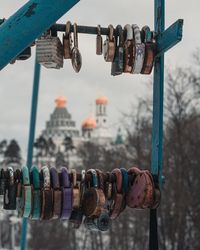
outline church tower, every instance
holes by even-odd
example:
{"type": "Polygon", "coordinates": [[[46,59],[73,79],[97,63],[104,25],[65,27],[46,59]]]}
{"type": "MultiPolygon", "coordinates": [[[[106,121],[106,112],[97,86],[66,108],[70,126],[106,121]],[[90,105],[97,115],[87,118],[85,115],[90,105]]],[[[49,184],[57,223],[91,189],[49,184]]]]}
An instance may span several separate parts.
{"type": "Polygon", "coordinates": [[[106,127],[107,125],[107,107],[108,101],[107,97],[103,96],[101,96],[96,99],[96,117],[97,127],[106,127]]]}
{"type": "Polygon", "coordinates": [[[108,98],[105,96],[99,96],[96,100],[96,126],[95,133],[94,137],[97,139],[98,143],[103,144],[110,143],[112,139],[112,137],[109,128],[107,116],[107,112],[108,98]]]}
{"type": "Polygon", "coordinates": [[[66,137],[69,137],[73,139],[73,141],[76,141],[76,139],[79,139],[80,135],[79,136],[79,131],[76,127],[76,123],[72,119],[72,117],[68,110],[66,106],[67,102],[66,98],[62,96],[59,96],[55,101],[56,106],[53,113],[51,115],[49,120],[46,124],[46,128],[42,131],[42,137],[43,135],[45,139],[50,137],[53,139],[57,146],[58,146],[62,145],[63,141],[66,137]]]}
{"type": "Polygon", "coordinates": [[[82,135],[84,139],[88,139],[88,140],[92,138],[94,135],[94,131],[96,128],[96,121],[94,117],[92,116],[90,116],[84,120],[82,124],[82,135]]]}

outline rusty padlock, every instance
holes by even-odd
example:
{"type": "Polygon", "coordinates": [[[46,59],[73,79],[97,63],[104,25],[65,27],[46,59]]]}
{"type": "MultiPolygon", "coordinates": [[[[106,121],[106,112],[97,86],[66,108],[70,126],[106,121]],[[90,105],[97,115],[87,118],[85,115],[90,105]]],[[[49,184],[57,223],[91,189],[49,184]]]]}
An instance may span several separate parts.
{"type": "Polygon", "coordinates": [[[96,54],[98,55],[102,55],[102,47],[103,43],[101,33],[101,26],[99,25],[97,26],[97,30],[96,45],[96,54]]]}
{"type": "Polygon", "coordinates": [[[114,29],[112,25],[110,24],[108,28],[109,30],[109,34],[104,42],[104,58],[106,62],[113,62],[114,57],[115,53],[115,46],[116,48],[114,33],[114,29]]]}
{"type": "Polygon", "coordinates": [[[78,24],[74,23],[74,46],[72,50],[72,64],[73,68],[77,74],[80,70],[82,65],[82,57],[80,52],[78,48],[78,38],[77,25],[78,24]]]}
{"type": "Polygon", "coordinates": [[[70,30],[71,28],[71,23],[69,20],[66,24],[66,30],[64,35],[63,36],[63,51],[64,59],[71,59],[72,57],[72,39],[70,30]]]}

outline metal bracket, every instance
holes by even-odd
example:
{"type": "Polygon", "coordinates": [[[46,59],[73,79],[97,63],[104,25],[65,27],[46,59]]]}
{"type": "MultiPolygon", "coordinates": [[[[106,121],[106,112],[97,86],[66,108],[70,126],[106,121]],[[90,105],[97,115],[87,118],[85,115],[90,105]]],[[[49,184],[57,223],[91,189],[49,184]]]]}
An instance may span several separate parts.
{"type": "Polygon", "coordinates": [[[174,23],[162,33],[159,35],[155,37],[155,38],[157,42],[157,51],[156,56],[160,56],[162,54],[166,52],[175,45],[182,40],[183,26],[183,19],[179,19],[174,23]]]}

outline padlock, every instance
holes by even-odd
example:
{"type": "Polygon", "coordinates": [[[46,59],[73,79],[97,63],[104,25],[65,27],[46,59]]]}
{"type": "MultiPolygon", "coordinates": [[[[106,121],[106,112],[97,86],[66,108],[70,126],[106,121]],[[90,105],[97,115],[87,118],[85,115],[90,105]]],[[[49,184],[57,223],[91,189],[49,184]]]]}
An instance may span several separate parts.
{"type": "Polygon", "coordinates": [[[120,170],[122,174],[122,193],[125,195],[127,193],[128,187],[128,183],[129,185],[128,180],[128,173],[126,169],[124,168],[120,168],[120,170]]]}
{"type": "Polygon", "coordinates": [[[121,212],[123,212],[125,210],[126,206],[126,202],[125,200],[126,194],[128,190],[129,181],[128,180],[128,171],[124,168],[120,168],[120,170],[122,174],[122,186],[123,202],[121,208],[121,212]]]}
{"type": "Polygon", "coordinates": [[[161,199],[161,192],[159,186],[158,176],[156,175],[152,175],[148,170],[144,171],[148,174],[151,180],[153,188],[153,194],[148,205],[148,208],[155,209],[159,207],[161,199]]]}
{"type": "Polygon", "coordinates": [[[60,182],[58,172],[56,168],[55,167],[51,167],[50,170],[51,182],[51,186],[53,189],[53,215],[52,219],[56,219],[60,217],[61,212],[62,194],[60,186],[60,182]]]}
{"type": "Polygon", "coordinates": [[[88,184],[89,184],[89,188],[84,192],[84,195],[82,203],[82,209],[83,211],[85,216],[90,217],[99,216],[105,205],[106,199],[105,201],[105,196],[103,190],[100,188],[99,187],[98,183],[97,174],[96,170],[92,169],[88,169],[87,173],[92,175],[92,179],[91,180],[88,184]]]}
{"type": "Polygon", "coordinates": [[[116,183],[112,183],[115,190],[114,189],[113,202],[111,206],[110,213],[110,218],[112,219],[116,219],[119,215],[121,212],[122,208],[124,204],[124,197],[122,193],[122,174],[120,170],[116,168],[112,172],[112,174],[114,174],[116,178],[116,183]]]}
{"type": "Polygon", "coordinates": [[[73,209],[69,220],[70,223],[73,224],[74,228],[79,228],[82,223],[84,215],[82,209],[82,202],[84,193],[86,189],[85,182],[85,170],[83,170],[81,171],[81,175],[80,192],[80,204],[78,209],[73,209]]]}
{"type": "Polygon", "coordinates": [[[151,74],[154,62],[156,46],[155,42],[152,38],[152,36],[150,28],[148,26],[144,26],[142,29],[143,37],[144,35],[145,50],[145,54],[143,66],[141,72],[141,74],[151,74]]]}
{"type": "Polygon", "coordinates": [[[77,173],[75,169],[72,169],[71,171],[73,180],[72,185],[73,185],[72,194],[73,192],[73,197],[72,199],[73,203],[72,205],[73,209],[78,209],[80,205],[80,183],[77,182],[77,173]]]}
{"type": "Polygon", "coordinates": [[[78,48],[78,38],[77,25],[78,24],[74,23],[74,46],[72,50],[72,64],[73,68],[77,74],[80,70],[82,65],[82,57],[80,52],[78,48]]]}
{"type": "Polygon", "coordinates": [[[20,211],[21,207],[22,197],[22,174],[20,170],[18,168],[15,173],[16,173],[16,183],[17,187],[16,200],[16,207],[17,211],[20,211]]]}
{"type": "Polygon", "coordinates": [[[0,176],[0,195],[4,195],[5,187],[6,180],[5,176],[4,169],[1,169],[0,176]]]}
{"type": "Polygon", "coordinates": [[[109,172],[106,173],[108,180],[105,185],[105,192],[107,200],[109,200],[109,201],[113,199],[113,187],[111,179],[112,179],[112,174],[109,172]]]}
{"type": "Polygon", "coordinates": [[[57,37],[52,37],[49,31],[48,33],[44,33],[36,42],[36,55],[37,63],[38,63],[46,67],[47,68],[52,68],[59,69],[63,67],[63,46],[59,38],[57,37]]]}
{"type": "Polygon", "coordinates": [[[126,202],[129,207],[133,208],[142,209],[146,208],[151,207],[154,201],[154,186],[152,180],[149,173],[145,170],[141,170],[137,168],[134,167],[128,170],[129,175],[133,175],[134,179],[133,183],[130,186],[127,193],[126,198],[126,202]]]}
{"type": "Polygon", "coordinates": [[[48,220],[52,218],[53,214],[53,191],[50,184],[50,172],[48,167],[47,166],[43,166],[41,170],[42,179],[41,198],[41,205],[42,203],[41,210],[41,215],[40,219],[44,220],[48,220]]]}
{"type": "Polygon", "coordinates": [[[62,199],[61,217],[61,219],[69,219],[71,215],[72,209],[72,190],[69,175],[67,168],[63,167],[61,169],[61,181],[62,199]]]}
{"type": "Polygon", "coordinates": [[[97,27],[96,45],[96,54],[98,55],[102,55],[103,43],[101,33],[101,27],[99,24],[97,27]]]}
{"type": "Polygon", "coordinates": [[[137,74],[141,73],[141,72],[143,65],[145,54],[145,47],[144,43],[142,43],[140,30],[138,26],[139,25],[134,24],[132,27],[134,33],[135,47],[135,59],[133,65],[132,72],[133,74],[137,74]]]}
{"type": "Polygon", "coordinates": [[[135,49],[133,37],[133,31],[131,27],[132,26],[128,24],[126,25],[125,25],[124,29],[126,33],[126,38],[124,44],[124,70],[122,70],[126,73],[130,73],[132,72],[133,64],[135,56],[135,49]]]}
{"type": "Polygon", "coordinates": [[[17,192],[16,185],[14,179],[14,172],[12,167],[8,167],[7,172],[8,172],[9,180],[5,188],[4,199],[4,204],[3,208],[6,210],[15,210],[16,208],[16,190],[17,192]]]}
{"type": "Polygon", "coordinates": [[[66,31],[64,35],[63,36],[63,51],[64,59],[71,59],[72,57],[72,39],[70,29],[71,31],[71,23],[69,20],[66,24],[66,31]]]}
{"type": "Polygon", "coordinates": [[[32,203],[33,201],[32,210],[30,216],[31,219],[36,220],[40,219],[41,213],[41,199],[40,182],[40,175],[39,170],[37,166],[32,166],[31,171],[30,169],[30,174],[31,184],[33,188],[33,193],[32,191],[33,198],[32,203]]]}
{"type": "Polygon", "coordinates": [[[111,66],[111,75],[115,76],[123,73],[124,51],[124,42],[123,31],[121,25],[118,25],[116,28],[117,33],[119,34],[118,37],[120,39],[116,39],[116,41],[119,40],[116,48],[115,53],[114,59],[111,66]]]}
{"type": "Polygon", "coordinates": [[[108,26],[109,34],[104,42],[103,51],[104,54],[104,58],[106,62],[113,62],[115,53],[116,43],[115,44],[114,30],[113,26],[111,24],[108,26]]]}
{"type": "Polygon", "coordinates": [[[32,187],[30,184],[30,180],[28,167],[26,166],[25,165],[22,169],[22,181],[21,194],[20,203],[18,208],[18,212],[19,216],[23,216],[23,217],[27,218],[30,216],[32,208],[32,187]]]}
{"type": "MultiPolygon", "coordinates": [[[[109,214],[110,210],[109,203],[110,203],[107,197],[105,198],[107,198],[103,209],[98,217],[94,219],[94,223],[95,223],[99,231],[106,231],[110,228],[111,224],[111,220],[109,214]]],[[[96,171],[97,173],[99,185],[99,188],[105,192],[106,188],[105,187],[104,179],[102,171],[101,172],[98,168],[96,171]]]]}

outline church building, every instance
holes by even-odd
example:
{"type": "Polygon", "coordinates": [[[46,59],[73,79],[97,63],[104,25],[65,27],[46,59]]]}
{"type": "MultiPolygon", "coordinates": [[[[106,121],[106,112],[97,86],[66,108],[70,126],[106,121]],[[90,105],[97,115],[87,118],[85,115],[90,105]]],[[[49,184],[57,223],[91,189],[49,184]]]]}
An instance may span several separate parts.
{"type": "Polygon", "coordinates": [[[55,165],[58,164],[59,159],[61,162],[67,161],[68,165],[72,165],[79,160],[77,156],[76,148],[82,143],[87,142],[91,142],[105,147],[115,143],[116,139],[112,137],[108,120],[108,98],[104,96],[99,96],[95,102],[96,106],[96,110],[95,114],[87,117],[82,123],[81,130],[78,129],[76,124],[67,108],[67,101],[65,97],[59,96],[55,101],[55,108],[49,119],[46,123],[45,129],[41,133],[41,134],[37,139],[35,143],[35,148],[34,161],[37,165],[41,166],[47,163],[55,165]],[[53,154],[56,157],[52,157],[53,154]]]}

